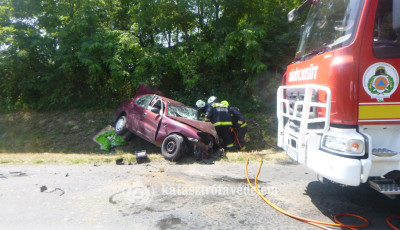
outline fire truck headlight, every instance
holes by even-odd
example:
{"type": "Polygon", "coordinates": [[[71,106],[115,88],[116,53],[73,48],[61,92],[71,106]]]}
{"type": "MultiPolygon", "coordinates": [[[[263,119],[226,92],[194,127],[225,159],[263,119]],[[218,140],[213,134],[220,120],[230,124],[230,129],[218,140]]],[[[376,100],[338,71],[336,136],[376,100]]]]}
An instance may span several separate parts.
{"type": "Polygon", "coordinates": [[[363,140],[355,139],[348,139],[332,136],[325,135],[323,139],[322,144],[322,148],[330,151],[339,152],[340,154],[351,155],[355,154],[356,155],[362,154],[364,151],[364,142],[363,140]]]}

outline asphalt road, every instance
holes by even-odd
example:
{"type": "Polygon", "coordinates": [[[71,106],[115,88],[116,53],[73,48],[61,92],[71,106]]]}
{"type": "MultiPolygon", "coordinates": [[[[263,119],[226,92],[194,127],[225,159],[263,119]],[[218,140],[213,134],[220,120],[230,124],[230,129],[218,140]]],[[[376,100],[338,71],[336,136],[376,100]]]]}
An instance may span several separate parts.
{"type": "MultiPolygon", "coordinates": [[[[0,165],[0,230],[11,229],[257,229],[318,229],[310,225],[299,222],[277,212],[260,199],[249,187],[246,181],[244,164],[223,163],[217,162],[213,164],[172,164],[161,159],[154,162],[137,165],[0,165]]],[[[332,223],[334,214],[345,212],[362,215],[372,223],[365,229],[389,229],[384,219],[390,215],[400,215],[400,201],[390,199],[372,190],[367,185],[358,187],[345,187],[335,184],[322,184],[316,181],[316,175],[302,166],[289,163],[266,163],[262,167],[258,182],[262,192],[273,202],[282,208],[297,215],[332,223]]],[[[258,167],[258,163],[250,163],[249,168],[250,177],[253,179],[258,167]]],[[[355,224],[361,222],[344,217],[344,221],[355,224]]],[[[400,222],[392,221],[399,226],[400,222]]]]}

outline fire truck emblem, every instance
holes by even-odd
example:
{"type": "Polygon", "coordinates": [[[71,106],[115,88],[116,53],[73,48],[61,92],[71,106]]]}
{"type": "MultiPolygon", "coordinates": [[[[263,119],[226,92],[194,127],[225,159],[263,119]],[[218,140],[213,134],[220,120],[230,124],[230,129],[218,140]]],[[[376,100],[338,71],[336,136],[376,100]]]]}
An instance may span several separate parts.
{"type": "Polygon", "coordinates": [[[395,68],[391,65],[387,63],[376,63],[368,68],[364,74],[363,79],[363,85],[366,92],[370,95],[372,99],[377,99],[377,101],[382,101],[386,98],[390,98],[390,97],[396,90],[398,86],[399,82],[399,77],[398,73],[395,68]]]}

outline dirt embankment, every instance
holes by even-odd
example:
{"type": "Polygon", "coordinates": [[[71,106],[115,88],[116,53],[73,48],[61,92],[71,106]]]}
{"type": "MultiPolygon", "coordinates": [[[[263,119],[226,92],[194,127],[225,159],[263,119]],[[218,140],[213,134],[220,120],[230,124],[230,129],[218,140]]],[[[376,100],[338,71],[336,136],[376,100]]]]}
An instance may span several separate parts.
{"type": "MultiPolygon", "coordinates": [[[[18,113],[0,114],[0,153],[104,153],[92,139],[97,133],[108,125],[114,123],[114,110],[107,110],[105,111],[88,111],[84,112],[78,111],[48,112],[24,112],[18,113]]],[[[127,152],[129,147],[118,148],[122,152],[127,152]]],[[[145,147],[153,150],[151,145],[145,147]]]]}
{"type": "MultiPolygon", "coordinates": [[[[0,112],[0,153],[101,153],[105,153],[92,139],[97,133],[108,125],[113,124],[115,120],[114,110],[96,111],[31,112],[25,112],[2,114],[0,112]]],[[[275,127],[275,119],[265,114],[256,114],[254,115],[248,115],[248,132],[246,136],[247,146],[250,151],[259,151],[271,148],[265,143],[275,144],[275,127]]],[[[122,154],[133,153],[137,150],[141,150],[145,149],[149,153],[161,153],[158,148],[136,137],[131,140],[127,146],[119,147],[113,152],[122,154]]]]}

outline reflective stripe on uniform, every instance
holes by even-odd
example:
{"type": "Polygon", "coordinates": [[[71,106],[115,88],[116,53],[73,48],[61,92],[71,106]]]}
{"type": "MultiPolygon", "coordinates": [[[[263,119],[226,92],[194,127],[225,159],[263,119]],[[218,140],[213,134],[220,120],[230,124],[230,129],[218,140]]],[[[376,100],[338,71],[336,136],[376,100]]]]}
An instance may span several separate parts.
{"type": "Polygon", "coordinates": [[[246,121],[245,123],[240,126],[240,128],[246,127],[247,125],[246,121]]]}
{"type": "Polygon", "coordinates": [[[233,146],[233,144],[230,144],[225,147],[229,148],[232,148],[233,146]]]}
{"type": "Polygon", "coordinates": [[[226,126],[232,126],[232,122],[228,121],[229,122],[217,122],[212,125],[217,126],[223,125],[226,126]]]}

